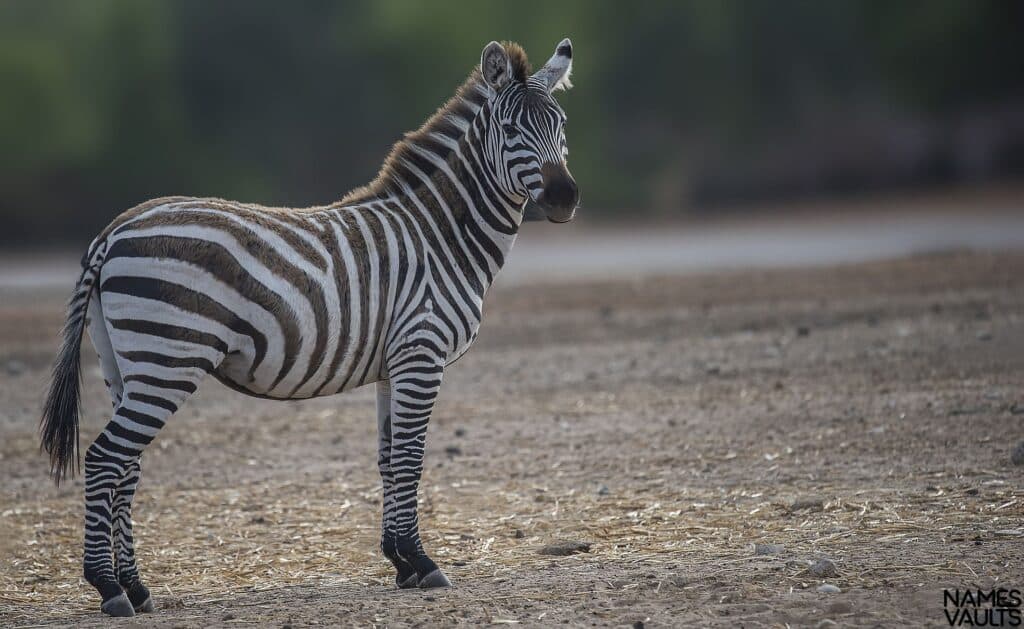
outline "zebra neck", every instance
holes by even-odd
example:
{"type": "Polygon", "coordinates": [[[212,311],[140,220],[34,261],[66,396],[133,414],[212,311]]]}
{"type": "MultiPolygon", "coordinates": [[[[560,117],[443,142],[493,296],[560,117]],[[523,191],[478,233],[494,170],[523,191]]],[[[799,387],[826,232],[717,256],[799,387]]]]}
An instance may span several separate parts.
{"type": "Polygon", "coordinates": [[[435,255],[444,256],[452,268],[460,274],[468,290],[482,297],[504,264],[517,236],[521,213],[516,207],[502,204],[494,198],[487,198],[479,192],[473,179],[447,179],[438,171],[422,186],[407,190],[384,201],[385,205],[394,210],[407,212],[418,218],[416,222],[427,246],[435,255]]]}
{"type": "Polygon", "coordinates": [[[389,203],[421,216],[442,242],[436,243],[452,253],[452,258],[475,292],[482,296],[503,266],[518,234],[525,198],[510,197],[502,192],[486,165],[480,145],[474,141],[475,135],[471,128],[457,143],[453,141],[443,158],[425,147],[412,147],[418,157],[428,161],[432,171],[429,175],[413,161],[405,163],[406,170],[416,175],[415,185],[403,184],[401,191],[389,199],[389,203]]]}

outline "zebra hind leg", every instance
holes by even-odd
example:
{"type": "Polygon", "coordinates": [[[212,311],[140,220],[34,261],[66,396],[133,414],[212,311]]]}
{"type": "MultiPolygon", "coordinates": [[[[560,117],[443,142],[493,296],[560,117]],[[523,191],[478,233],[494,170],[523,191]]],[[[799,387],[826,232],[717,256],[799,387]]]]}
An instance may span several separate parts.
{"type": "Polygon", "coordinates": [[[131,506],[141,469],[139,461],[142,452],[177,408],[196,388],[205,371],[192,368],[153,368],[153,375],[128,373],[124,378],[125,393],[111,420],[86,452],[84,469],[86,503],[84,573],[86,580],[97,589],[103,600],[101,611],[113,616],[132,616],[137,612],[152,611],[153,605],[148,591],[140,579],[134,553],[134,540],[131,530],[131,506]]]}
{"type": "Polygon", "coordinates": [[[131,516],[132,503],[141,474],[140,456],[128,469],[117,487],[113,505],[113,551],[118,582],[125,592],[136,613],[146,613],[154,611],[154,605],[148,589],[141,581],[136,561],[131,516]]]}

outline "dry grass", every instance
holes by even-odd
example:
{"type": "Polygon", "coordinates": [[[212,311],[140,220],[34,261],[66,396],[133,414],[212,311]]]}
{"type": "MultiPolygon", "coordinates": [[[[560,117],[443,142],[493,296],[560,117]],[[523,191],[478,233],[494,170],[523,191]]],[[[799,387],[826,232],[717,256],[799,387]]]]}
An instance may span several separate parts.
{"type": "MultiPolygon", "coordinates": [[[[578,539],[593,544],[590,555],[578,555],[568,561],[663,565],[670,574],[678,564],[707,564],[702,579],[748,571],[754,563],[778,572],[791,588],[804,589],[822,582],[807,573],[807,561],[818,554],[835,559],[840,576],[827,580],[844,588],[878,588],[900,566],[886,559],[903,545],[948,544],[970,540],[1024,544],[1024,491],[1010,487],[995,470],[961,470],[958,475],[979,479],[984,492],[965,488],[952,472],[939,471],[914,479],[901,479],[900,486],[925,484],[930,490],[916,494],[881,488],[864,490],[849,485],[817,484],[788,500],[769,500],[763,493],[746,488],[693,491],[677,487],[669,475],[648,477],[624,498],[587,491],[554,492],[532,484],[455,482],[446,487],[428,486],[423,504],[426,543],[438,562],[462,580],[511,577],[552,561],[536,551],[551,540],[578,539]],[[752,542],[782,544],[786,550],[778,556],[754,556],[752,542]],[[857,556],[855,565],[844,562],[846,556],[857,556]]],[[[238,594],[290,585],[389,584],[392,570],[378,555],[377,484],[320,483],[264,483],[232,489],[202,490],[145,489],[139,496],[137,530],[141,564],[164,609],[183,608],[224,600],[238,594]]],[[[17,547],[0,576],[0,617],[18,624],[94,613],[95,594],[80,577],[80,524],[69,499],[38,504],[3,505],[0,516],[7,537],[17,547]]],[[[912,566],[922,582],[980,578],[967,563],[937,556],[935,562],[912,566]]],[[[536,592],[534,600],[558,599],[565,594],[536,592]]],[[[588,478],[562,479],[583,488],[588,478]]],[[[720,461],[727,464],[737,457],[728,452],[720,461]]],[[[777,590],[777,583],[765,583],[764,591],[777,590]]],[[[615,586],[627,589],[641,584],[620,583],[615,586]]]]}

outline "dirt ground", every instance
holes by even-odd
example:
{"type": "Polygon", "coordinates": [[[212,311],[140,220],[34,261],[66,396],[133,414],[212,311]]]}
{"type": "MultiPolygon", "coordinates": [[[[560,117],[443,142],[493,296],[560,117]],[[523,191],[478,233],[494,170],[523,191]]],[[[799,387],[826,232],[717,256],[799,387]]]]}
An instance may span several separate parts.
{"type": "MultiPolygon", "coordinates": [[[[964,252],[826,269],[714,273],[610,282],[497,287],[489,297],[480,341],[466,357],[450,368],[430,429],[421,514],[425,545],[456,585],[445,591],[396,591],[387,562],[377,552],[379,501],[372,388],[333,398],[287,403],[245,398],[210,380],[146,451],[135,517],[141,569],[159,607],[155,614],[117,623],[122,626],[431,626],[456,623],[593,626],[944,626],[942,588],[1024,587],[1024,468],[1011,463],[1011,453],[1024,439],[1024,254],[973,254],[964,252]],[[566,540],[589,544],[589,551],[566,556],[540,555],[541,547],[566,540]],[[826,557],[837,573],[815,575],[808,564],[826,557]],[[841,591],[819,592],[826,582],[841,591]]],[[[0,625],[105,625],[96,596],[80,576],[81,479],[57,490],[48,480],[35,435],[38,409],[62,316],[63,292],[17,288],[0,293],[0,625]]],[[[109,406],[92,353],[86,349],[83,445],[101,428],[109,406]]]]}

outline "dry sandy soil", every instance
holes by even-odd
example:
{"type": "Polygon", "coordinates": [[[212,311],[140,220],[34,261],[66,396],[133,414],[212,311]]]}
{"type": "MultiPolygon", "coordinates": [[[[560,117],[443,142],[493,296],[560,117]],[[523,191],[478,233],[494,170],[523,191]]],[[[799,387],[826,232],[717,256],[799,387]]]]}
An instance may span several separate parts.
{"type": "MultiPolygon", "coordinates": [[[[891,626],[899,624],[944,626],[942,588],[1024,586],[1024,468],[1011,463],[1011,453],[1024,438],[1024,254],[949,254],[825,269],[716,273],[610,282],[498,287],[490,297],[480,341],[450,372],[430,429],[421,518],[426,546],[456,585],[446,591],[395,591],[388,564],[376,553],[379,502],[372,389],[334,398],[288,403],[249,400],[211,381],[171,422],[143,458],[144,480],[134,510],[141,566],[159,608],[155,614],[117,624],[162,627],[351,625],[402,626],[491,623],[653,626],[891,626]],[[537,553],[545,545],[564,541],[589,543],[589,551],[562,557],[537,553]],[[815,576],[808,564],[823,557],[835,563],[835,576],[815,576]],[[841,592],[818,592],[824,582],[841,592]]],[[[81,480],[56,490],[48,480],[35,434],[39,404],[62,317],[63,291],[7,288],[0,301],[0,625],[103,625],[96,595],[80,578],[81,480]]],[[[101,429],[109,405],[90,350],[85,352],[84,442],[101,429]]]]}

